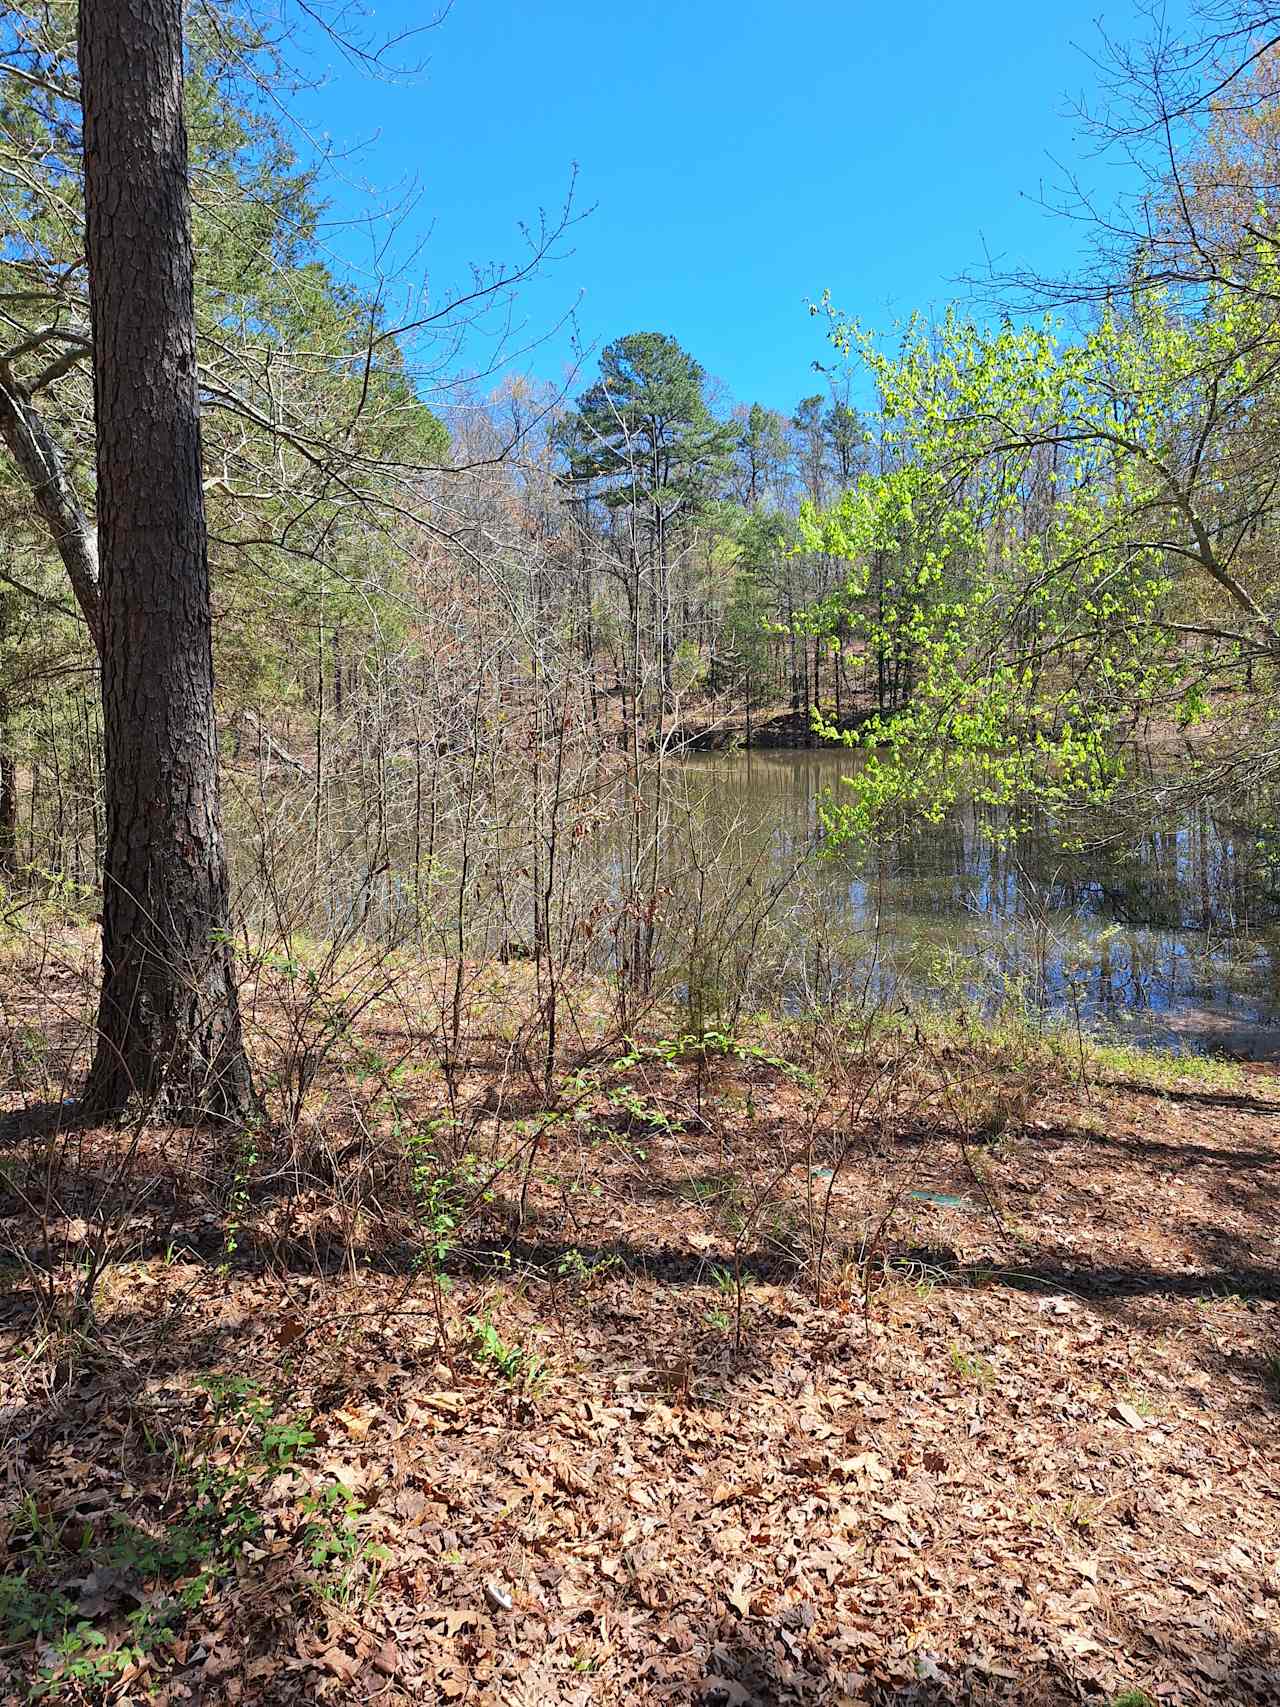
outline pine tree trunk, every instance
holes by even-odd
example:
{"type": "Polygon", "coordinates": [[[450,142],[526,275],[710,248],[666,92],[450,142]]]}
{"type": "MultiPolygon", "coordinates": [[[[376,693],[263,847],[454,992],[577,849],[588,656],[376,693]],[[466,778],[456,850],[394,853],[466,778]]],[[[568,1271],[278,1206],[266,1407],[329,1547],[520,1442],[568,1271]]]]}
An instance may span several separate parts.
{"type": "Polygon", "coordinates": [[[241,1117],[253,1107],[230,952],[228,881],[221,826],[213,689],[207,538],[202,497],[186,135],[182,111],[181,0],[81,0],[79,48],[83,99],[88,269],[94,355],[107,820],[103,915],[103,969],[98,1044],[84,1099],[95,1110],[116,1111],[136,1101],[170,1117],[241,1117]]]}
{"type": "MultiPolygon", "coordinates": [[[[0,680],[0,880],[11,880],[17,874],[18,814],[17,768],[14,747],[13,709],[7,684],[0,680]]],[[[6,589],[0,592],[0,650],[5,650],[10,639],[14,594],[6,589]]]]}
{"type": "Polygon", "coordinates": [[[12,745],[13,736],[11,707],[6,692],[0,688],[0,879],[11,879],[17,875],[18,808],[17,768],[12,745]]]}

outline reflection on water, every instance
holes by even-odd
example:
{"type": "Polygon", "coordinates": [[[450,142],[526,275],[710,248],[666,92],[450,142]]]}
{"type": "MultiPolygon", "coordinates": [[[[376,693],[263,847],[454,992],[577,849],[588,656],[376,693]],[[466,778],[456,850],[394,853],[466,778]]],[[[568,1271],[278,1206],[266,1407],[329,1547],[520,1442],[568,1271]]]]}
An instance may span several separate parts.
{"type": "MultiPolygon", "coordinates": [[[[808,916],[818,974],[829,988],[905,988],[936,996],[953,990],[993,1003],[1014,984],[1047,1010],[1078,1010],[1091,1024],[1112,1026],[1133,1037],[1261,1057],[1280,1057],[1280,877],[1267,861],[1256,825],[1197,809],[1179,822],[1154,827],[1097,822],[1098,845],[1068,852],[1047,823],[1008,846],[988,834],[992,815],[972,806],[952,813],[944,824],[901,836],[872,854],[836,853],[812,864],[797,881],[804,908],[789,915],[796,925],[808,916]]],[[[741,845],[779,871],[818,837],[818,798],[850,769],[848,754],[821,750],[693,756],[679,767],[698,799],[696,818],[704,836],[718,838],[735,819],[743,825],[741,845]]]]}

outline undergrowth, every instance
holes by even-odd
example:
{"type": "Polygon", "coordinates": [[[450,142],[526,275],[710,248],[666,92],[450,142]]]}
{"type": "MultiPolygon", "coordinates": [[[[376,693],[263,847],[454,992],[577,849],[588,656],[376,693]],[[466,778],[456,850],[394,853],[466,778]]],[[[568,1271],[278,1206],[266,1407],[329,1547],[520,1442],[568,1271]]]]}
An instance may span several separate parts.
{"type": "Polygon", "coordinates": [[[87,1497],[82,1511],[64,1512],[27,1495],[3,1527],[6,1566],[0,1577],[0,1648],[26,1651],[29,1700],[93,1698],[144,1669],[153,1674],[194,1616],[254,1561],[288,1552],[300,1573],[298,1591],[320,1602],[347,1605],[375,1592],[383,1550],[366,1531],[362,1503],[347,1485],[317,1469],[316,1437],[306,1418],[291,1414],[244,1376],[204,1379],[206,1419],[193,1440],[147,1435],[151,1458],[162,1470],[152,1481],[164,1489],[128,1515],[87,1497]]]}

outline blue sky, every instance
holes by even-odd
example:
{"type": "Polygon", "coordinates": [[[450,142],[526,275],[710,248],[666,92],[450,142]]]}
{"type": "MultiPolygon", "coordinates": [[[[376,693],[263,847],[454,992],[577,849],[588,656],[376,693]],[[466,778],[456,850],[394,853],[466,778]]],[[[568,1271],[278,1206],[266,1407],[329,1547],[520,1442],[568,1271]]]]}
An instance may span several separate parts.
{"type": "MultiPolygon", "coordinates": [[[[1099,16],[1110,34],[1131,37],[1141,26],[1130,0],[1099,10],[1099,0],[1054,3],[815,0],[797,8],[756,0],[688,0],[682,7],[650,0],[456,0],[444,23],[416,43],[427,69],[408,87],[379,84],[346,65],[330,43],[313,40],[310,69],[325,82],[303,102],[309,123],[342,147],[364,145],[334,193],[341,215],[367,207],[362,181],[391,194],[416,180],[421,199],[395,241],[399,260],[430,229],[422,259],[435,287],[467,279],[469,263],[519,257],[518,224],[559,203],[576,162],[579,207],[595,206],[569,240],[573,252],[522,297],[521,315],[532,333],[548,328],[573,304],[587,345],[640,329],[673,333],[736,398],[786,408],[820,383],[810,364],[831,355],[804,304],[828,288],[840,306],[885,327],[915,308],[938,310],[959,293],[956,276],[992,255],[1052,272],[1079,254],[1080,229],[1044,215],[1033,199],[1065,162],[1106,190],[1118,171],[1092,158],[1066,108],[1096,77],[1081,49],[1097,50],[1099,16]]],[[[558,334],[522,364],[541,377],[559,381],[571,356],[567,335],[558,334]]],[[[376,9],[373,26],[392,34],[423,20],[415,0],[390,0],[376,9]]],[[[354,256],[368,253],[367,238],[344,237],[354,256]]]]}

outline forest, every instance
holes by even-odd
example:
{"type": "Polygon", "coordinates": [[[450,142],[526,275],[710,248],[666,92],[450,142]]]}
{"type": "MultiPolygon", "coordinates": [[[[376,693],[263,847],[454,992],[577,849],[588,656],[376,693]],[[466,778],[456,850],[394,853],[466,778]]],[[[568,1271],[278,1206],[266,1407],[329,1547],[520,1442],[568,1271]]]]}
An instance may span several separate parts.
{"type": "Polygon", "coordinates": [[[559,328],[527,325],[594,216],[577,181],[451,290],[424,283],[429,220],[387,191],[373,266],[342,247],[349,164],[308,126],[306,40],[369,82],[419,77],[418,42],[335,0],[8,0],[0,38],[0,1703],[701,1703],[708,1707],[1251,1707],[1280,1702],[1280,15],[1256,0],[1193,0],[1185,18],[1145,7],[1087,57],[1081,133],[1126,187],[1110,201],[1069,173],[1045,212],[1084,234],[1078,264],[1056,271],[957,256],[952,304],[869,324],[819,257],[794,290],[812,349],[787,406],[735,394],[680,331],[625,327],[556,367],[559,328]]]}

